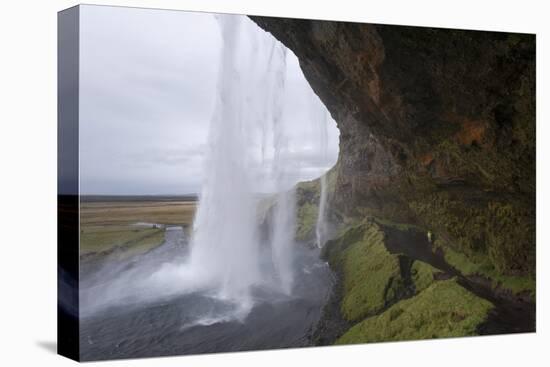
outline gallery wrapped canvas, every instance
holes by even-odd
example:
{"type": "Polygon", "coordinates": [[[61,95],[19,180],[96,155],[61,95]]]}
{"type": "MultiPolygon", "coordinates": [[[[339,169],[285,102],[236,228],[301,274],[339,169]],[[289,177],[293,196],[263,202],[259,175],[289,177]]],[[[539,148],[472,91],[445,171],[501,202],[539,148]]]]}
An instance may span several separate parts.
{"type": "Polygon", "coordinates": [[[131,8],[81,5],[58,13],[58,353],[80,361],[288,348],[535,332],[535,35],[526,34],[131,8]]]}

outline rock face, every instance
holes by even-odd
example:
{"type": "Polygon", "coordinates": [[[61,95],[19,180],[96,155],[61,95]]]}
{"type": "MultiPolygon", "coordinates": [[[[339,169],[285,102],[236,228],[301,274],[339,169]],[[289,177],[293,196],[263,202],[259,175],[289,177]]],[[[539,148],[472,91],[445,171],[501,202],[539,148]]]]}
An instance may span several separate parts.
{"type": "Polygon", "coordinates": [[[534,277],[535,247],[535,35],[437,29],[428,28],[258,17],[251,17],[259,26],[270,32],[296,54],[306,78],[330,111],[340,130],[340,154],[336,169],[337,177],[331,206],[344,221],[371,216],[402,223],[413,223],[432,230],[440,247],[452,249],[473,262],[491,267],[490,273],[500,276],[517,276],[534,277]]]}

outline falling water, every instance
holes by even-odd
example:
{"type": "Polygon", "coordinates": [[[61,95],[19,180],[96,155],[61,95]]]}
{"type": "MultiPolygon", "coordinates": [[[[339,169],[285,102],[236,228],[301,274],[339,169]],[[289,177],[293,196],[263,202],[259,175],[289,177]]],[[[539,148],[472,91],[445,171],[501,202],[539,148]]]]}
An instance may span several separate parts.
{"type": "Polygon", "coordinates": [[[326,207],[326,198],[327,194],[326,185],[326,174],[323,174],[320,178],[320,199],[315,234],[316,232],[316,245],[320,248],[323,246],[325,238],[325,227],[326,221],[325,217],[326,207]]]}
{"type": "Polygon", "coordinates": [[[274,214],[272,240],[272,247],[274,267],[277,273],[281,289],[286,294],[292,293],[293,279],[294,277],[292,265],[292,249],[294,245],[295,227],[295,193],[293,189],[288,191],[277,194],[275,211],[274,214]]]}
{"type": "MultiPolygon", "coordinates": [[[[326,238],[326,216],[327,194],[327,173],[324,173],[320,178],[320,195],[317,220],[315,232],[316,236],[316,245],[320,248],[323,246],[326,238]]],[[[319,119],[320,126],[319,130],[320,134],[320,138],[319,140],[320,144],[321,156],[324,163],[326,163],[328,158],[328,133],[327,128],[328,124],[327,113],[324,109],[323,114],[323,118],[319,119]]]]}
{"type": "MultiPolygon", "coordinates": [[[[272,174],[275,178],[277,191],[284,185],[284,166],[280,159],[285,142],[280,121],[282,117],[286,59],[285,48],[273,39],[266,43],[264,34],[259,35],[265,39],[251,38],[242,29],[250,25],[237,16],[222,16],[218,18],[221,27],[223,44],[218,86],[218,97],[210,131],[206,178],[200,197],[200,203],[195,221],[191,255],[191,268],[201,272],[197,276],[217,290],[220,297],[239,302],[245,309],[251,307],[251,292],[254,285],[260,284],[266,276],[260,269],[257,205],[258,173],[262,167],[255,160],[255,133],[260,129],[263,155],[266,131],[272,129],[274,156],[272,174]]],[[[290,193],[278,194],[273,222],[272,249],[273,265],[283,291],[289,293],[292,285],[291,244],[293,240],[294,210],[294,196],[290,193]]]]}
{"type": "Polygon", "coordinates": [[[256,204],[253,193],[254,178],[250,170],[252,163],[248,149],[247,137],[251,114],[247,113],[246,96],[248,89],[238,63],[239,42],[241,26],[240,17],[232,16],[218,17],[223,41],[218,83],[218,94],[214,114],[211,122],[206,177],[200,197],[200,203],[194,225],[194,234],[191,247],[191,268],[202,273],[197,276],[207,279],[209,284],[218,290],[222,298],[238,300],[248,307],[250,287],[259,279],[258,252],[258,240],[256,234],[256,204]]]}
{"type": "Polygon", "coordinates": [[[283,152],[288,142],[282,123],[284,93],[286,72],[286,48],[274,41],[269,66],[275,72],[269,73],[273,78],[271,91],[273,91],[272,104],[273,109],[272,113],[274,160],[272,168],[272,173],[277,192],[273,217],[271,242],[274,267],[280,283],[281,290],[287,294],[291,294],[293,281],[292,256],[292,249],[294,245],[295,223],[295,193],[293,189],[288,189],[288,179],[286,169],[287,165],[283,160],[283,152]]]}
{"type": "MultiPolygon", "coordinates": [[[[303,78],[293,79],[296,75],[286,71],[299,68],[297,59],[270,34],[259,29],[250,19],[240,16],[222,15],[217,17],[221,32],[221,49],[215,107],[210,124],[203,185],[188,247],[178,246],[169,238],[155,251],[148,253],[138,260],[132,259],[132,267],[125,264],[107,267],[108,272],[101,271],[96,279],[90,279],[82,295],[86,305],[84,312],[88,316],[113,307],[143,306],[170,299],[199,305],[192,309],[186,308],[185,328],[235,320],[244,321],[257,302],[284,300],[293,304],[307,305],[304,300],[311,295],[317,300],[317,290],[309,283],[312,279],[305,274],[324,273],[311,267],[312,252],[295,244],[296,202],[294,186],[299,176],[300,162],[296,162],[296,152],[309,152],[301,141],[292,140],[292,127],[308,121],[315,121],[314,131],[321,129],[321,146],[326,149],[326,121],[319,124],[324,107],[303,78]],[[257,212],[266,196],[258,192],[270,192],[269,233],[259,233],[265,212],[257,212]],[[310,102],[317,116],[303,116],[300,112],[309,113],[310,102]],[[292,99],[288,96],[296,91],[305,99],[292,99]]],[[[322,238],[322,220],[318,226],[322,238]]]]}

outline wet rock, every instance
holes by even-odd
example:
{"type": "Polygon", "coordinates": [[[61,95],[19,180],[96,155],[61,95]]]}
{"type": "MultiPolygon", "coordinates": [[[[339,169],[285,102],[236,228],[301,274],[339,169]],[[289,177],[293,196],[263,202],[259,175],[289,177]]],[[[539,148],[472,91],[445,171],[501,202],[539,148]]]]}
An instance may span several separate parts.
{"type": "Polygon", "coordinates": [[[338,175],[331,206],[341,218],[359,218],[370,215],[406,223],[416,223],[433,229],[437,237],[471,258],[486,257],[499,274],[534,275],[535,253],[535,35],[454,30],[430,28],[256,17],[251,17],[259,26],[270,32],[296,54],[306,78],[328,109],[340,129],[340,154],[336,169],[338,175]],[[505,218],[507,226],[497,225],[505,218]]]}

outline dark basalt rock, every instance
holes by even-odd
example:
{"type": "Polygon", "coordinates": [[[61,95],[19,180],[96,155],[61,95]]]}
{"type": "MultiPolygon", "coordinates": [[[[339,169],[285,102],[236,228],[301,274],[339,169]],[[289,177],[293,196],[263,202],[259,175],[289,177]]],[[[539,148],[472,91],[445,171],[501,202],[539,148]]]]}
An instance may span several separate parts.
{"type": "Polygon", "coordinates": [[[295,53],[307,80],[329,110],[340,130],[340,156],[337,164],[338,178],[331,205],[343,218],[358,218],[371,215],[400,222],[415,223],[431,229],[450,246],[472,258],[486,257],[500,274],[534,276],[535,253],[535,35],[368,24],[259,17],[250,17],[262,28],[270,32],[295,53]]]}

